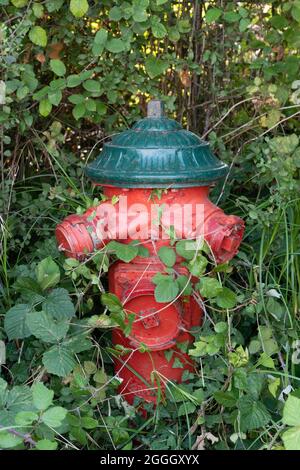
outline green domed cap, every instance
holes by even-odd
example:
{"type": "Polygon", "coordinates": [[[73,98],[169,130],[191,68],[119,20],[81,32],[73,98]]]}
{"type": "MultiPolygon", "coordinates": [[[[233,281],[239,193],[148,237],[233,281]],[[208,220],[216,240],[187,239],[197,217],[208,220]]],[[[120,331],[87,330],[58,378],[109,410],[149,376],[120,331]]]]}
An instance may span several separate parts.
{"type": "Polygon", "coordinates": [[[102,185],[109,185],[127,188],[154,188],[202,186],[208,185],[225,176],[228,171],[227,165],[218,160],[211,151],[208,143],[204,142],[195,134],[183,129],[179,123],[163,116],[162,102],[153,100],[148,103],[148,110],[147,117],[139,121],[130,129],[114,136],[110,142],[105,144],[98,158],[86,168],[86,174],[95,182],[102,185]]]}

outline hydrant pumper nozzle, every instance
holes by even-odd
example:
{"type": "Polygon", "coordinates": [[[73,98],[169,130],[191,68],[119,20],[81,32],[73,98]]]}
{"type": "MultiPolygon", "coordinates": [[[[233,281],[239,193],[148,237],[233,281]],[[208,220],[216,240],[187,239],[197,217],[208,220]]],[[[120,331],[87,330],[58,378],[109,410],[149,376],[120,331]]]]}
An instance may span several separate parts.
{"type": "MultiPolygon", "coordinates": [[[[116,357],[114,361],[116,373],[121,381],[119,391],[130,404],[136,396],[146,401],[156,403],[159,389],[163,395],[169,381],[181,382],[185,370],[193,372],[194,364],[190,357],[181,350],[180,343],[193,343],[193,337],[189,332],[192,327],[201,325],[202,315],[201,303],[192,296],[182,296],[167,304],[157,302],[154,296],[155,285],[152,280],[155,275],[162,272],[163,268],[157,253],[161,246],[170,245],[169,235],[172,230],[176,239],[206,239],[215,262],[222,263],[231,259],[238,251],[244,233],[244,221],[236,216],[226,214],[209,200],[209,189],[211,184],[225,175],[229,169],[213,155],[208,145],[192,133],[184,130],[177,122],[163,116],[163,108],[161,102],[151,101],[149,105],[147,118],[137,122],[132,129],[114,136],[111,143],[106,143],[100,155],[87,169],[88,176],[98,185],[102,186],[105,201],[89,209],[82,215],[69,215],[56,227],[56,236],[59,249],[67,256],[82,260],[112,240],[127,243],[137,240],[149,250],[148,258],[137,257],[129,263],[118,261],[109,268],[109,291],[118,296],[124,307],[125,311],[135,315],[130,334],[127,338],[120,329],[114,328],[112,338],[114,344],[120,344],[133,351],[129,354],[116,357]],[[147,352],[139,352],[141,344],[147,346],[147,352]],[[171,350],[172,354],[165,356],[165,350],[171,350]]],[[[182,259],[178,255],[173,269],[178,274],[188,274],[186,267],[181,264],[182,259]]]]}

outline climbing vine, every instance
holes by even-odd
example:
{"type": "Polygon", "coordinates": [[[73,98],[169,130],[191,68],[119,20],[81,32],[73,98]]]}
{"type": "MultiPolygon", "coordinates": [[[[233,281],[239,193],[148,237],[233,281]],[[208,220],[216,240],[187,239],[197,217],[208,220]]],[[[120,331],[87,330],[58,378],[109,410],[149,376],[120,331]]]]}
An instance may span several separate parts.
{"type": "MultiPolygon", "coordinates": [[[[300,160],[299,127],[300,4],[299,0],[262,2],[139,0],[44,0],[0,0],[0,136],[1,180],[0,215],[1,237],[0,329],[0,448],[7,449],[190,449],[299,449],[299,259],[299,176],[300,160]],[[112,347],[111,329],[117,325],[129,336],[133,319],[118,297],[108,292],[107,271],[117,259],[127,263],[148,253],[140,244],[111,242],[82,261],[64,257],[57,248],[53,233],[58,222],[71,213],[81,214],[104,199],[99,187],[92,188],[82,173],[87,162],[94,158],[110,135],[128,127],[144,115],[149,97],[163,99],[168,114],[209,141],[216,154],[230,166],[229,177],[211,192],[215,203],[246,220],[246,233],[239,253],[233,261],[216,266],[208,245],[178,240],[171,234],[171,246],[160,248],[161,272],[152,279],[156,300],[164,305],[192,296],[204,311],[203,326],[192,330],[195,344],[179,343],[178,348],[195,360],[196,373],[184,372],[184,384],[171,384],[156,409],[147,403],[147,417],[141,415],[139,399],[131,407],[118,395],[119,378],[113,373],[112,360],[131,354],[124,346],[112,347]],[[175,258],[180,255],[185,274],[175,273],[175,258]]],[[[166,190],[154,189],[150,198],[158,202],[166,190]]],[[[147,355],[147,346],[140,348],[147,355]]]]}

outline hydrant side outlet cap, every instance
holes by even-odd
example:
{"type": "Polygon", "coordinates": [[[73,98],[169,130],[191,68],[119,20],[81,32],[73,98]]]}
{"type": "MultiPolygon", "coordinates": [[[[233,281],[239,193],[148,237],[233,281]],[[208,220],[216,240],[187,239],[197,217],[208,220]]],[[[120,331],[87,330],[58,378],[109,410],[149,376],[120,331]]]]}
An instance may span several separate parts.
{"type": "Polygon", "coordinates": [[[197,135],[182,128],[179,123],[164,116],[163,111],[163,104],[159,101],[153,100],[148,103],[147,117],[139,121],[130,129],[115,135],[110,142],[105,144],[102,151],[96,160],[86,167],[86,174],[97,184],[131,188],[149,188],[206,186],[218,180],[226,175],[229,168],[213,154],[208,144],[200,139],[197,135]]]}

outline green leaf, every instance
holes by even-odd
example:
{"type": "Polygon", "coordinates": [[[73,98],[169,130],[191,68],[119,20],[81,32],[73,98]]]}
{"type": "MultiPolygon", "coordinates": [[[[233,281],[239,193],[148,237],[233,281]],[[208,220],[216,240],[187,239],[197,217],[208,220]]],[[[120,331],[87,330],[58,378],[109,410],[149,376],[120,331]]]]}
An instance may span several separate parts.
{"type": "Polygon", "coordinates": [[[218,391],[213,393],[213,395],[218,404],[219,404],[225,407],[231,408],[235,406],[237,402],[238,398],[236,394],[232,391],[218,391]]]}
{"type": "Polygon", "coordinates": [[[167,30],[163,24],[159,21],[156,21],[151,24],[151,29],[153,34],[155,38],[164,38],[167,34],[167,30]]]}
{"type": "Polygon", "coordinates": [[[42,47],[46,47],[47,43],[47,35],[46,30],[39,26],[35,26],[30,30],[29,35],[29,37],[32,43],[42,47]]]}
{"type": "Polygon", "coordinates": [[[288,26],[289,24],[288,20],[283,16],[277,15],[275,15],[270,18],[270,22],[273,27],[277,29],[282,29],[288,26]]]}
{"type": "Polygon", "coordinates": [[[271,380],[269,384],[268,385],[269,392],[270,392],[272,396],[276,399],[277,395],[278,388],[280,387],[281,382],[280,378],[276,378],[272,379],[268,379],[271,380]]]}
{"type": "Polygon", "coordinates": [[[181,294],[181,295],[185,296],[186,295],[191,295],[192,293],[192,288],[191,283],[188,278],[188,277],[184,275],[179,275],[176,280],[180,290],[181,294]]]}
{"type": "Polygon", "coordinates": [[[157,285],[162,281],[167,280],[165,279],[169,279],[169,276],[166,274],[164,274],[159,272],[155,274],[152,278],[152,282],[156,285],[157,285]]]}
{"type": "Polygon", "coordinates": [[[51,59],[50,62],[50,69],[58,76],[64,76],[66,73],[66,68],[64,64],[61,60],[57,59],[51,59]]]}
{"type": "Polygon", "coordinates": [[[213,298],[217,296],[222,290],[222,286],[218,280],[214,278],[206,277],[202,277],[197,285],[198,289],[199,288],[200,295],[206,298],[213,298]]]}
{"type": "Polygon", "coordinates": [[[9,340],[16,339],[22,339],[30,336],[32,334],[26,324],[26,318],[31,309],[30,305],[26,304],[20,304],[15,306],[8,310],[5,316],[4,321],[4,328],[9,340]]]}
{"type": "Polygon", "coordinates": [[[260,356],[258,360],[257,365],[260,365],[267,368],[274,369],[275,371],[275,365],[273,359],[264,352],[260,355],[260,356]]]}
{"type": "Polygon", "coordinates": [[[34,406],[40,411],[46,410],[52,403],[53,401],[54,393],[53,391],[48,389],[42,382],[37,382],[31,387],[34,406]]]}
{"type": "Polygon", "coordinates": [[[51,441],[48,439],[42,439],[37,442],[35,447],[36,447],[37,450],[42,450],[40,451],[47,450],[56,450],[58,445],[57,446],[57,442],[53,441],[51,441]]]}
{"type": "Polygon", "coordinates": [[[131,261],[138,255],[139,249],[137,245],[127,244],[113,241],[109,243],[108,242],[107,248],[115,253],[116,256],[121,260],[125,262],[129,262],[131,261]]]}
{"type": "Polygon", "coordinates": [[[174,249],[171,248],[166,246],[164,246],[160,248],[158,252],[158,255],[160,259],[166,266],[171,267],[175,264],[176,260],[176,254],[174,250],[174,249]]]}
{"type": "Polygon", "coordinates": [[[35,16],[36,17],[41,19],[44,14],[44,9],[43,5],[42,5],[38,3],[34,3],[32,6],[33,12],[35,16]]]}
{"type": "Polygon", "coordinates": [[[221,334],[226,333],[228,330],[228,326],[226,322],[220,321],[222,322],[218,322],[214,325],[214,329],[216,333],[221,334]]]}
{"type": "Polygon", "coordinates": [[[52,320],[50,316],[45,312],[42,311],[38,312],[32,311],[27,314],[26,319],[26,324],[29,329],[34,336],[42,341],[51,343],[55,343],[65,337],[67,332],[69,328],[69,323],[65,321],[57,323],[52,320]]]}
{"type": "Polygon", "coordinates": [[[264,384],[264,380],[265,380],[263,375],[255,372],[251,373],[248,372],[247,377],[247,392],[255,399],[253,400],[258,400],[263,388],[264,384]]]}
{"type": "Polygon", "coordinates": [[[79,103],[81,104],[78,104],[73,108],[72,113],[75,119],[78,120],[84,116],[86,111],[85,105],[83,103],[79,103]]]}
{"type": "Polygon", "coordinates": [[[82,334],[77,334],[76,336],[68,337],[64,342],[62,346],[66,349],[72,353],[80,353],[80,352],[88,350],[92,348],[92,344],[90,340],[91,339],[86,338],[84,333],[80,333],[82,334]]]}
{"type": "Polygon", "coordinates": [[[107,41],[108,35],[108,31],[105,29],[101,28],[96,34],[94,38],[94,43],[92,49],[92,53],[95,55],[100,55],[103,51],[105,45],[107,41]]]}
{"type": "Polygon", "coordinates": [[[176,26],[172,27],[169,27],[168,30],[168,38],[171,40],[169,41],[175,42],[179,41],[180,37],[180,34],[176,26]]]}
{"type": "Polygon", "coordinates": [[[132,4],[133,8],[133,18],[135,22],[144,22],[148,19],[148,15],[146,10],[149,5],[149,0],[133,0],[132,4]]]}
{"type": "Polygon", "coordinates": [[[58,106],[58,105],[62,99],[62,92],[60,90],[56,90],[58,91],[51,92],[48,94],[48,98],[49,102],[53,105],[58,106]]]}
{"type": "Polygon", "coordinates": [[[261,341],[261,345],[262,343],[263,351],[268,355],[266,356],[271,356],[276,353],[278,352],[278,345],[274,338],[273,339],[273,334],[272,329],[266,326],[261,325],[258,329],[259,331],[259,338],[261,341]]]}
{"type": "Polygon", "coordinates": [[[99,369],[94,375],[93,377],[94,381],[98,384],[104,384],[106,383],[108,379],[106,373],[101,369],[99,369]]]}
{"type": "Polygon", "coordinates": [[[234,351],[230,351],[228,354],[229,362],[235,367],[242,367],[248,364],[249,358],[249,354],[247,348],[244,349],[240,344],[234,351]]]}
{"type": "Polygon", "coordinates": [[[208,262],[207,258],[200,254],[198,254],[195,259],[194,259],[188,263],[188,268],[190,272],[193,276],[200,277],[205,272],[208,262]]]}
{"type": "Polygon", "coordinates": [[[118,38],[114,38],[109,40],[108,40],[105,46],[108,51],[114,53],[119,53],[125,50],[125,42],[118,38]]]}
{"type": "Polygon", "coordinates": [[[294,133],[286,136],[281,136],[275,137],[271,140],[270,141],[270,146],[273,151],[277,152],[281,155],[285,155],[286,156],[290,154],[295,150],[299,143],[299,137],[294,133]]]}
{"type": "Polygon", "coordinates": [[[155,300],[160,303],[165,303],[173,301],[175,299],[179,292],[179,287],[176,281],[171,278],[167,278],[158,283],[155,289],[155,300]]]}
{"type": "Polygon", "coordinates": [[[120,300],[115,294],[109,293],[105,293],[101,295],[101,300],[102,304],[108,308],[111,312],[118,312],[121,310],[123,310],[123,308],[122,304],[120,300]]]}
{"type": "Polygon", "coordinates": [[[208,24],[210,24],[217,20],[222,14],[222,10],[218,8],[211,8],[206,12],[205,19],[208,24]]]}
{"type": "Polygon", "coordinates": [[[42,361],[47,371],[48,372],[61,377],[65,377],[72,371],[76,364],[72,353],[66,348],[59,345],[52,348],[48,351],[43,354],[42,361]]]}
{"type": "Polygon", "coordinates": [[[282,304],[276,300],[272,297],[270,298],[269,298],[267,302],[266,307],[268,311],[276,320],[280,321],[283,317],[285,310],[282,304]]]}
{"type": "Polygon", "coordinates": [[[86,416],[87,417],[82,417],[81,422],[81,426],[86,429],[95,429],[98,425],[98,421],[96,419],[86,416]]]}
{"type": "Polygon", "coordinates": [[[225,287],[223,287],[221,291],[217,296],[215,300],[217,304],[220,308],[229,309],[234,308],[237,302],[237,298],[235,292],[234,292],[229,289],[225,287]]]}
{"type": "Polygon", "coordinates": [[[238,406],[240,413],[240,421],[241,431],[244,432],[265,427],[271,419],[270,415],[263,403],[249,396],[244,396],[238,400],[238,406]]]}
{"type": "Polygon", "coordinates": [[[123,16],[123,14],[121,8],[117,6],[114,6],[114,7],[110,9],[109,14],[109,19],[113,21],[119,21],[123,16]]]}
{"type": "Polygon", "coordinates": [[[297,397],[292,395],[289,395],[285,403],[283,410],[283,423],[292,426],[300,426],[300,398],[297,397]]]}
{"type": "Polygon", "coordinates": [[[12,413],[16,414],[21,411],[31,411],[33,406],[32,402],[32,398],[31,389],[27,386],[15,386],[11,388],[7,395],[6,400],[5,406],[7,410],[12,413]]]}
{"type": "Polygon", "coordinates": [[[189,20],[190,19],[182,19],[178,21],[178,29],[180,33],[185,34],[189,32],[190,32],[191,28],[191,24],[189,20]]]}
{"type": "Polygon", "coordinates": [[[56,406],[49,409],[42,414],[42,421],[48,426],[52,428],[56,428],[60,426],[61,426],[62,422],[65,418],[67,414],[67,410],[66,409],[59,406],[56,406]]]}
{"type": "Polygon", "coordinates": [[[234,372],[233,376],[234,386],[236,388],[239,390],[242,390],[247,391],[248,383],[247,376],[247,372],[245,368],[237,368],[234,372]]]}
{"type": "Polygon", "coordinates": [[[43,291],[44,290],[55,285],[59,282],[60,278],[60,273],[58,265],[57,265],[50,256],[41,261],[37,266],[36,272],[38,284],[42,287],[43,291]]]}
{"type": "Polygon", "coordinates": [[[270,128],[274,126],[275,126],[276,123],[279,122],[281,116],[281,112],[278,109],[274,108],[269,111],[268,114],[265,115],[261,117],[260,121],[259,121],[262,127],[265,127],[270,128]]]}
{"type": "Polygon", "coordinates": [[[196,406],[191,402],[190,401],[186,401],[180,405],[177,412],[177,416],[185,416],[192,413],[196,410],[196,406]]]}
{"type": "Polygon", "coordinates": [[[6,403],[7,395],[8,391],[7,389],[8,385],[6,381],[0,377],[0,408],[4,408],[4,407],[6,403]]]}
{"type": "Polygon", "coordinates": [[[75,105],[84,103],[85,99],[85,97],[83,95],[79,94],[73,94],[69,96],[68,99],[72,104],[76,104],[75,105]]]}
{"type": "Polygon", "coordinates": [[[57,78],[59,79],[53,79],[49,84],[51,89],[51,93],[52,92],[60,90],[63,90],[66,86],[66,80],[63,78],[57,78]]]}
{"type": "Polygon", "coordinates": [[[174,361],[172,365],[172,368],[180,368],[180,369],[184,368],[184,364],[182,362],[179,358],[180,357],[176,357],[175,356],[174,361]]]}
{"type": "Polygon", "coordinates": [[[11,3],[17,8],[22,8],[27,5],[29,0],[11,0],[11,3]]]}
{"type": "Polygon", "coordinates": [[[72,318],[75,314],[75,309],[67,290],[62,288],[57,288],[52,291],[47,297],[43,305],[43,310],[48,314],[49,314],[59,321],[72,318]]]}
{"type": "Polygon", "coordinates": [[[176,243],[176,251],[178,255],[188,260],[192,260],[194,257],[196,252],[197,246],[195,241],[191,240],[181,240],[176,243]]]}
{"type": "Polygon", "coordinates": [[[299,24],[300,22],[300,6],[295,6],[297,5],[293,6],[292,10],[291,11],[292,16],[299,24]]]}
{"type": "Polygon", "coordinates": [[[70,3],[70,10],[74,17],[79,18],[83,17],[87,12],[89,8],[89,5],[87,0],[71,0],[70,3]]]}
{"type": "Polygon", "coordinates": [[[95,112],[96,110],[96,104],[95,100],[94,100],[90,98],[88,98],[85,102],[85,106],[88,111],[95,112]]]}
{"type": "Polygon", "coordinates": [[[48,86],[46,86],[42,88],[35,93],[33,95],[33,99],[39,101],[47,95],[50,89],[50,87],[48,86]]]}
{"type": "Polygon", "coordinates": [[[240,20],[239,27],[239,31],[242,32],[246,31],[248,27],[251,23],[251,20],[247,18],[243,18],[240,20]]]}
{"type": "Polygon", "coordinates": [[[83,83],[83,87],[88,91],[92,93],[99,93],[101,88],[100,89],[100,85],[99,81],[94,80],[90,79],[88,80],[87,80],[83,83]]]}
{"type": "Polygon", "coordinates": [[[289,429],[282,434],[282,439],[286,450],[300,450],[300,426],[298,426],[289,429]]]}
{"type": "Polygon", "coordinates": [[[97,111],[98,115],[105,115],[107,110],[107,106],[102,102],[97,101],[96,108],[97,106],[97,111]]]}
{"type": "Polygon", "coordinates": [[[169,66],[169,62],[165,60],[158,59],[157,57],[152,56],[148,56],[145,61],[145,67],[146,71],[150,78],[154,78],[162,74],[166,71],[169,66]]]}
{"type": "Polygon", "coordinates": [[[60,10],[60,9],[64,3],[65,0],[47,0],[46,3],[46,7],[47,9],[50,13],[56,11],[60,10]]]}
{"type": "Polygon", "coordinates": [[[0,428],[0,448],[4,449],[8,449],[13,448],[21,444],[22,444],[23,440],[22,437],[16,436],[11,433],[7,432],[9,431],[1,430],[0,428]]]}
{"type": "Polygon", "coordinates": [[[80,75],[72,74],[67,77],[67,86],[68,88],[72,88],[76,87],[81,84],[81,80],[82,82],[80,75]]]}
{"type": "Polygon", "coordinates": [[[43,117],[47,117],[50,113],[52,109],[52,105],[50,101],[46,98],[44,99],[42,99],[39,104],[39,112],[43,117]]]}
{"type": "Polygon", "coordinates": [[[34,412],[30,411],[22,411],[18,413],[17,412],[15,419],[15,423],[20,426],[24,425],[25,426],[32,424],[33,422],[38,420],[39,418],[38,414],[34,412]]]}
{"type": "Polygon", "coordinates": [[[240,19],[240,15],[236,12],[232,11],[229,11],[224,13],[224,18],[226,22],[232,23],[238,21],[240,19]]]}
{"type": "Polygon", "coordinates": [[[17,94],[17,98],[20,100],[24,99],[28,94],[29,92],[29,88],[27,86],[23,86],[19,88],[18,87],[17,94]]]}

